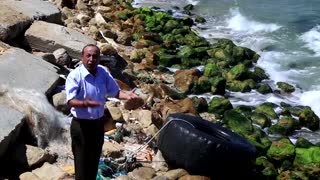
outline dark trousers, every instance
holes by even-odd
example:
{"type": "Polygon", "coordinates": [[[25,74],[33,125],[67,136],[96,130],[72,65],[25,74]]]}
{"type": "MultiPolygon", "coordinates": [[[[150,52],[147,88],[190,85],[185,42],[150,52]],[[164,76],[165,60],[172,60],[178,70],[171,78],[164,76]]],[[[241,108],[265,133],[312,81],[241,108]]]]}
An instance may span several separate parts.
{"type": "Polygon", "coordinates": [[[104,140],[104,129],[103,122],[102,118],[95,120],[89,120],[73,118],[70,129],[72,142],[72,149],[74,157],[75,171],[75,180],[95,180],[97,173],[99,160],[101,153],[104,140]]]}

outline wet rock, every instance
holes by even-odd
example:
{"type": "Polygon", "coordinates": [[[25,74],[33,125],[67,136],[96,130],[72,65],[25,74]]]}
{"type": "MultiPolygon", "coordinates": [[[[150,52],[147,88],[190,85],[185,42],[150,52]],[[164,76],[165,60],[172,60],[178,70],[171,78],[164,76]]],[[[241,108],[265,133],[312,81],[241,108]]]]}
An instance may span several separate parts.
{"type": "Polygon", "coordinates": [[[314,131],[319,129],[320,120],[319,118],[313,111],[310,107],[305,107],[299,115],[299,124],[302,126],[304,126],[314,131]]]}
{"type": "Polygon", "coordinates": [[[285,82],[278,82],[276,83],[279,88],[284,92],[287,93],[291,93],[295,91],[295,87],[290,84],[289,84],[285,82]]]}
{"type": "Polygon", "coordinates": [[[232,109],[233,107],[229,99],[227,99],[223,97],[214,97],[214,99],[213,97],[209,103],[208,112],[211,113],[217,114],[219,115],[223,115],[225,111],[232,109]]]}

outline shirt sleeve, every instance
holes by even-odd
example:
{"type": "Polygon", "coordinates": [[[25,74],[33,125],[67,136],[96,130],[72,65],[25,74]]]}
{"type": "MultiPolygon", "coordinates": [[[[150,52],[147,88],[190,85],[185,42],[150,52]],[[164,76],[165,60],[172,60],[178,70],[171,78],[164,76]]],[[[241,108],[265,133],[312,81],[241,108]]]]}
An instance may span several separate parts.
{"type": "Polygon", "coordinates": [[[76,79],[75,77],[76,77],[74,72],[71,72],[67,77],[65,85],[66,95],[66,101],[68,104],[69,100],[74,99],[77,95],[78,90],[79,86],[79,80],[76,79]]]}
{"type": "Polygon", "coordinates": [[[109,72],[106,72],[107,76],[106,91],[107,89],[107,96],[113,97],[117,96],[120,90],[119,86],[118,85],[115,80],[109,72]]]}

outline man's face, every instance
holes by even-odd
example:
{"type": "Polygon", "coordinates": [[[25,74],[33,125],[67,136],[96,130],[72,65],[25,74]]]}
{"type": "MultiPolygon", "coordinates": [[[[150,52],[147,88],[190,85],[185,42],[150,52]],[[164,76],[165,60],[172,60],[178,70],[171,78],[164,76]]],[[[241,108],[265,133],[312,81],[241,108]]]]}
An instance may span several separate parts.
{"type": "Polygon", "coordinates": [[[89,46],[84,49],[82,57],[82,62],[86,68],[89,72],[95,72],[96,69],[98,64],[99,64],[100,58],[100,51],[97,47],[93,46],[89,46]]]}

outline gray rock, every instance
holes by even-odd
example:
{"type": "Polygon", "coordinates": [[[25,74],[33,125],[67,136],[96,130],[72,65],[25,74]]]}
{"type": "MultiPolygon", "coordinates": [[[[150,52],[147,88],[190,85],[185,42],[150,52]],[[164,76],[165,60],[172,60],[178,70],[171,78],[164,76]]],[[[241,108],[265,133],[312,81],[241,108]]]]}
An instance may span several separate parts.
{"type": "MultiPolygon", "coordinates": [[[[6,85],[10,87],[30,89],[35,89],[43,93],[49,94],[53,89],[58,82],[59,76],[57,73],[57,69],[58,68],[38,57],[28,53],[23,50],[11,47],[3,43],[0,43],[0,85],[6,85]]],[[[13,143],[20,132],[20,129],[22,125],[22,119],[24,118],[24,114],[21,113],[8,106],[5,106],[6,102],[3,102],[1,96],[4,95],[0,93],[0,118],[1,116],[0,125],[1,130],[0,133],[0,156],[2,156],[6,150],[8,146],[8,144],[13,143]]],[[[2,91],[5,89],[1,89],[2,91]]]]}
{"type": "Polygon", "coordinates": [[[8,145],[15,141],[17,136],[20,132],[21,128],[23,124],[21,120],[25,116],[21,113],[4,105],[0,104],[0,117],[1,115],[0,124],[0,129],[1,127],[0,136],[0,157],[2,157],[6,151],[8,147],[8,145]]]}
{"type": "Polygon", "coordinates": [[[164,158],[163,157],[161,151],[160,153],[160,149],[155,156],[154,156],[152,164],[152,167],[157,171],[167,172],[168,170],[168,164],[166,163],[164,158]]]}
{"type": "Polygon", "coordinates": [[[62,23],[61,20],[61,13],[59,9],[54,5],[51,3],[47,1],[41,0],[18,0],[20,1],[12,0],[2,0],[2,3],[25,15],[34,20],[42,20],[53,23],[62,23]]]}
{"type": "Polygon", "coordinates": [[[14,38],[21,33],[31,24],[33,20],[44,20],[48,22],[61,23],[61,13],[57,7],[47,1],[39,0],[21,0],[17,1],[11,0],[1,0],[0,5],[0,40],[9,40],[14,38]]]}
{"type": "Polygon", "coordinates": [[[1,55],[0,53],[0,84],[6,84],[12,87],[31,89],[35,89],[43,93],[50,93],[58,82],[59,76],[57,73],[58,68],[55,66],[34,55],[30,54],[23,50],[15,48],[11,48],[7,50],[1,55]]]}
{"type": "Polygon", "coordinates": [[[92,39],[92,38],[72,29],[59,25],[42,21],[35,21],[31,26],[26,32],[25,35],[26,39],[32,48],[40,50],[46,52],[52,52],[58,48],[62,48],[66,49],[70,56],[74,58],[81,59],[81,52],[83,47],[88,44],[96,44],[96,41],[92,39]]]}
{"type": "Polygon", "coordinates": [[[26,172],[22,174],[19,176],[19,179],[21,180],[41,180],[39,177],[34,174],[30,172],[26,172]]]}
{"type": "Polygon", "coordinates": [[[56,156],[52,154],[51,154],[43,149],[33,146],[22,144],[17,144],[13,147],[16,147],[10,152],[15,155],[14,156],[10,161],[16,164],[20,166],[18,167],[23,167],[27,169],[30,168],[41,165],[42,164],[45,162],[48,162],[53,163],[55,160],[56,156]]]}
{"type": "Polygon", "coordinates": [[[67,106],[66,101],[66,92],[64,91],[62,91],[54,95],[53,96],[52,98],[54,107],[58,110],[64,113],[65,114],[69,114],[70,110],[70,107],[67,106]]]}
{"type": "Polygon", "coordinates": [[[71,58],[66,50],[62,48],[58,49],[53,52],[53,54],[57,61],[55,62],[57,63],[64,66],[65,64],[68,67],[70,67],[72,59],[71,58]]]}
{"type": "Polygon", "coordinates": [[[5,5],[2,5],[0,1],[0,40],[4,41],[5,40],[13,39],[14,38],[25,29],[30,23],[31,25],[32,20],[25,15],[24,15],[17,11],[5,5]]]}
{"type": "Polygon", "coordinates": [[[135,169],[131,172],[129,172],[128,176],[133,179],[136,180],[148,180],[155,176],[155,170],[151,168],[145,167],[140,167],[135,169]]]}
{"type": "Polygon", "coordinates": [[[54,180],[63,179],[63,178],[68,176],[68,174],[69,173],[65,172],[57,166],[48,163],[44,163],[44,165],[43,166],[32,171],[32,173],[39,177],[40,179],[47,180],[54,180]]]}

